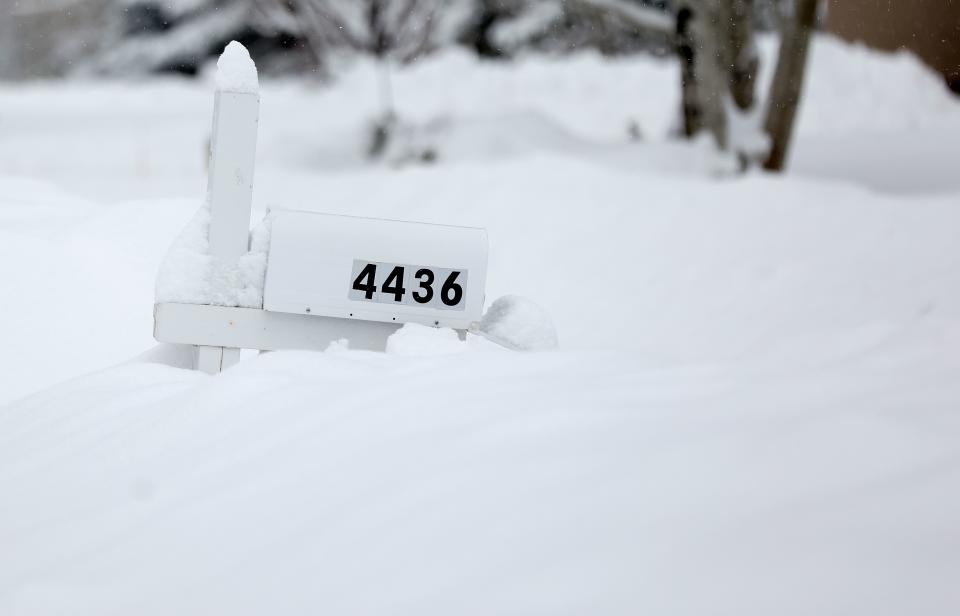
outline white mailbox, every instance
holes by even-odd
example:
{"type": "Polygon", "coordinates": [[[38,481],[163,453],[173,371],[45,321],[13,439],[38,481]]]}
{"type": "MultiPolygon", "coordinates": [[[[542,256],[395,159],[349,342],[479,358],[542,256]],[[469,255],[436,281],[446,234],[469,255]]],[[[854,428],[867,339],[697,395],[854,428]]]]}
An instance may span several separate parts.
{"type": "Polygon", "coordinates": [[[268,311],[391,323],[413,322],[425,325],[465,329],[480,320],[483,311],[487,262],[487,235],[482,229],[291,211],[276,212],[273,221],[264,292],[264,309],[268,311]]]}
{"type": "MultiPolygon", "coordinates": [[[[194,368],[215,374],[239,362],[240,350],[327,349],[332,342],[346,340],[351,349],[385,350],[389,337],[407,322],[466,330],[482,318],[487,262],[487,233],[480,229],[330,215],[297,211],[273,212],[262,300],[248,288],[246,298],[255,297],[253,304],[231,300],[216,305],[212,299],[194,303],[158,298],[154,306],[154,336],[158,341],[193,346],[194,368]]],[[[248,247],[259,101],[256,67],[245,49],[236,42],[229,44],[218,64],[208,195],[207,254],[173,263],[192,267],[190,274],[203,275],[205,264],[237,271],[248,247]]]]}

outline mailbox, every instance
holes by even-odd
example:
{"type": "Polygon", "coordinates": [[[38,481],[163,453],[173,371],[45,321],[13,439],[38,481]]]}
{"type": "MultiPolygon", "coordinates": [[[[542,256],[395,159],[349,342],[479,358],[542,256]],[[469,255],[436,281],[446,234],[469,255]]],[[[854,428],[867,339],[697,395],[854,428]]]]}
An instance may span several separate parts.
{"type": "Polygon", "coordinates": [[[488,249],[486,231],[482,229],[292,211],[281,211],[274,214],[264,290],[264,309],[268,311],[391,323],[411,322],[432,326],[466,329],[479,320],[483,312],[488,249]]]}
{"type": "MultiPolygon", "coordinates": [[[[390,337],[404,322],[466,330],[480,321],[484,305],[487,258],[487,233],[481,229],[331,215],[299,211],[281,211],[270,214],[271,231],[261,307],[259,294],[245,287],[257,305],[217,304],[212,300],[189,303],[157,299],[154,308],[154,336],[158,341],[193,346],[193,367],[213,375],[239,362],[241,350],[325,349],[334,341],[346,340],[353,349],[384,350],[390,337]]],[[[207,200],[209,211],[206,254],[174,263],[192,266],[186,277],[199,276],[198,287],[204,287],[204,263],[219,263],[226,276],[247,266],[247,280],[261,281],[262,251],[256,254],[256,269],[240,263],[248,249],[259,102],[256,68],[245,49],[235,41],[228,46],[218,64],[207,200]]]]}

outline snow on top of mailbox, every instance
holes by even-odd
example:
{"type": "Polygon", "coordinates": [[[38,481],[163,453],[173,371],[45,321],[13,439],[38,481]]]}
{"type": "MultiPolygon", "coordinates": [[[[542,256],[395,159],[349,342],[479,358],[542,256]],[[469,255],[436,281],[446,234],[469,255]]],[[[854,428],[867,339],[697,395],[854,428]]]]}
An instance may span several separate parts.
{"type": "Polygon", "coordinates": [[[244,93],[259,93],[259,85],[257,69],[246,48],[236,41],[232,41],[226,47],[219,59],[217,64],[216,85],[218,91],[244,93]]]}
{"type": "Polygon", "coordinates": [[[262,308],[264,280],[272,219],[269,215],[250,232],[250,250],[235,261],[224,261],[208,254],[210,213],[209,204],[204,204],[172,244],[158,271],[155,289],[155,300],[158,304],[167,302],[254,308],[262,308]]]}

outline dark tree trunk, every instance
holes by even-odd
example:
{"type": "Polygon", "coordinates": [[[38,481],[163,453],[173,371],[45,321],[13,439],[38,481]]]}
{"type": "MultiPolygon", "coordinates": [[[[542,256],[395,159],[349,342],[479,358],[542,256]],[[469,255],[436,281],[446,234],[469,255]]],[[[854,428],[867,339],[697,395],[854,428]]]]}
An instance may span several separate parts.
{"type": "Polygon", "coordinates": [[[771,150],[763,166],[769,170],[778,171],[783,170],[791,141],[798,105],[801,97],[806,68],[809,45],[812,33],[816,23],[818,0],[796,0],[793,18],[788,22],[783,33],[777,64],[770,92],[765,128],[771,139],[771,150]]]}
{"type": "Polygon", "coordinates": [[[702,111],[697,91],[697,82],[696,61],[697,46],[692,29],[693,11],[690,6],[682,6],[678,12],[676,29],[677,51],[681,65],[681,74],[683,130],[683,135],[689,138],[697,134],[702,128],[702,111]]]}
{"type": "Polygon", "coordinates": [[[462,42],[471,46],[479,56],[487,58],[500,58],[504,56],[504,52],[492,40],[493,29],[502,19],[511,15],[509,8],[500,0],[482,0],[477,3],[472,24],[464,33],[461,39],[462,42]]]}
{"type": "Polygon", "coordinates": [[[753,40],[754,24],[754,0],[727,0],[730,31],[730,89],[733,100],[737,107],[742,110],[751,109],[755,102],[755,81],[759,64],[753,40]]]}

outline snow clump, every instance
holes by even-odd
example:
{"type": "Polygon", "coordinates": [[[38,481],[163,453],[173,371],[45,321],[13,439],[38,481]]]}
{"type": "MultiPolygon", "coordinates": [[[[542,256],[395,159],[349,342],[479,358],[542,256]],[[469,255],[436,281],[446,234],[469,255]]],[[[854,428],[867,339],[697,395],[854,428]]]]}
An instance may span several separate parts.
{"type": "Polygon", "coordinates": [[[488,339],[511,349],[525,351],[549,350],[558,347],[558,338],[556,330],[548,314],[539,306],[533,302],[520,296],[511,295],[502,297],[494,302],[483,316],[479,325],[479,333],[488,339]]]}
{"type": "Polygon", "coordinates": [[[262,308],[264,283],[269,246],[272,217],[268,215],[251,233],[250,250],[235,261],[228,261],[208,255],[210,212],[210,204],[205,204],[172,244],[160,268],[155,287],[155,302],[160,303],[181,303],[253,308],[262,308]]]}
{"type": "Polygon", "coordinates": [[[258,71],[255,64],[251,58],[247,49],[240,43],[232,41],[227,46],[217,62],[216,85],[217,90],[221,92],[248,93],[259,93],[258,71]]]}

